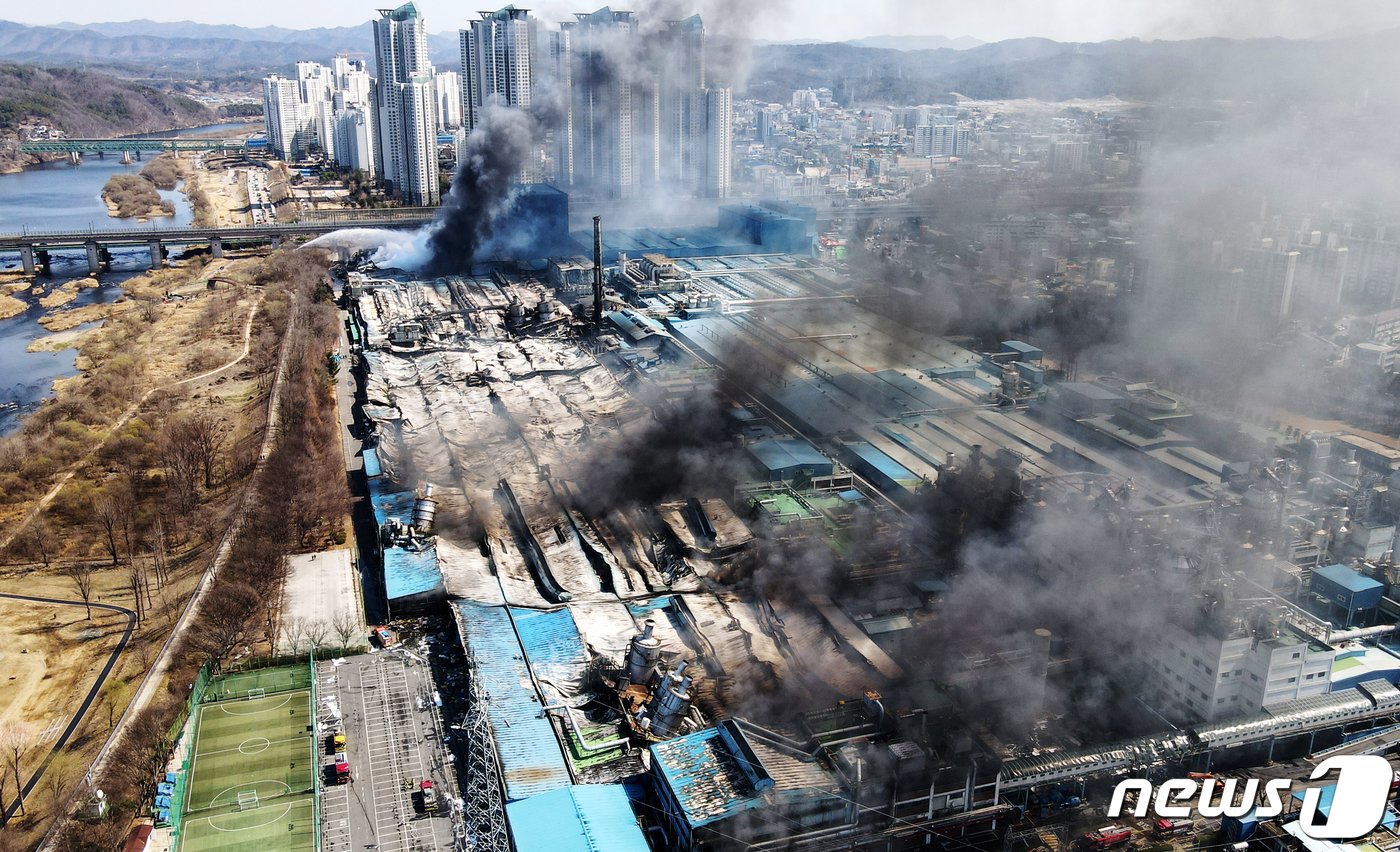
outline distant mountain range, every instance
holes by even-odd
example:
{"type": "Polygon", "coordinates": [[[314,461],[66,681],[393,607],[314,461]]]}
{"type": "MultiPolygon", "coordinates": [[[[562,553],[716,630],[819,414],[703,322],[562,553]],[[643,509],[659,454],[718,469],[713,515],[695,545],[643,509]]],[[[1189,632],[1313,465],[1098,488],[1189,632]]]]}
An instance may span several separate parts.
{"type": "Polygon", "coordinates": [[[951,92],[978,99],[1037,98],[1054,101],[1115,95],[1124,99],[1249,100],[1286,109],[1302,101],[1323,99],[1343,103],[1391,96],[1387,82],[1400,76],[1400,51],[1395,50],[1400,29],[1323,41],[1272,39],[1235,40],[1215,38],[1178,41],[1123,40],[1098,43],[1062,43],[1044,39],[1015,39],[959,50],[898,50],[845,44],[768,45],[754,49],[745,95],[762,100],[784,102],[795,88],[829,87],[839,104],[911,104],[946,99],[951,92]]]}
{"type": "MultiPolygon", "coordinates": [[[[1349,101],[1368,88],[1373,98],[1385,93],[1385,82],[1400,77],[1400,53],[1394,49],[1400,30],[1311,40],[1259,39],[1250,40],[1118,41],[1079,44],[1022,38],[983,45],[968,37],[881,36],[840,43],[754,44],[745,96],[784,102],[795,87],[831,87],[838,102],[850,104],[917,103],[945,99],[953,92],[976,98],[1035,97],[1054,100],[1115,95],[1128,99],[1175,96],[1193,99],[1277,99],[1282,105],[1291,95],[1327,95],[1349,101]]],[[[132,76],[256,79],[272,71],[287,73],[298,59],[325,61],[340,51],[367,58],[372,56],[371,26],[293,30],[284,28],[134,21],[117,23],[36,27],[0,21],[0,56],[14,62],[98,68],[132,76]]],[[[456,68],[459,61],[456,33],[446,32],[430,36],[431,59],[441,68],[456,68]]]]}
{"type": "MultiPolygon", "coordinates": [[[[965,50],[985,44],[987,42],[968,36],[953,37],[941,36],[910,36],[882,35],[842,41],[838,43],[864,47],[869,47],[899,50],[923,50],[944,49],[965,50]]],[[[755,40],[755,45],[760,46],[778,45],[784,46],[831,43],[807,39],[793,39],[782,41],[755,40]]]]}
{"type": "MultiPolygon", "coordinates": [[[[373,37],[369,20],[361,26],[297,30],[275,27],[249,28],[233,25],[214,25],[191,22],[168,23],[140,20],[127,22],[91,24],[65,24],[43,27],[0,21],[0,56],[9,61],[104,68],[120,72],[142,74],[173,72],[198,77],[260,76],[273,72],[288,72],[297,60],[327,61],[341,51],[364,59],[372,59],[373,37]]],[[[445,67],[459,64],[459,48],[456,33],[429,35],[430,60],[445,67]]]]}
{"type": "Polygon", "coordinates": [[[203,105],[191,99],[158,91],[154,88],[98,73],[69,68],[42,69],[0,62],[0,172],[11,171],[28,159],[19,154],[15,129],[21,122],[36,121],[51,124],[74,136],[107,136],[158,131],[213,122],[217,116],[203,105]]]}

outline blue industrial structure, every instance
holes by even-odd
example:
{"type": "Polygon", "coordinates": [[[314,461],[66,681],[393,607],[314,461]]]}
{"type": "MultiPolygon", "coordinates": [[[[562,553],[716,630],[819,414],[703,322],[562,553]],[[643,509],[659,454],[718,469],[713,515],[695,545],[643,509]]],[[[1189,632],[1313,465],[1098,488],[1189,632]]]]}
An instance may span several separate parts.
{"type": "Polygon", "coordinates": [[[515,848],[519,852],[651,852],[633,812],[625,788],[616,784],[592,785],[574,785],[508,804],[506,809],[515,848]]]}
{"type": "Polygon", "coordinates": [[[847,457],[846,461],[854,471],[871,482],[882,491],[891,495],[910,496],[924,483],[922,479],[883,451],[868,442],[850,441],[842,444],[847,457]]]}
{"type": "Polygon", "coordinates": [[[742,236],[747,242],[761,247],[765,251],[804,255],[810,255],[815,237],[815,210],[807,207],[769,202],[760,205],[744,204],[726,205],[720,208],[718,225],[721,231],[742,236]]]}
{"type": "Polygon", "coordinates": [[[1043,359],[1043,351],[1039,348],[1019,340],[1009,340],[1001,342],[1000,351],[1004,353],[1014,353],[1013,361],[1038,362],[1043,359]]]}
{"type": "Polygon", "coordinates": [[[765,479],[771,482],[792,480],[803,473],[809,476],[830,476],[834,471],[834,463],[808,441],[795,438],[773,438],[748,445],[747,450],[765,479]]]}
{"type": "Polygon", "coordinates": [[[658,847],[677,851],[697,849],[708,840],[721,840],[743,832],[748,838],[792,838],[805,833],[854,826],[855,801],[843,795],[835,776],[802,750],[801,744],[737,719],[725,719],[711,727],[652,745],[650,779],[661,809],[660,826],[665,842],[658,847]],[[759,808],[765,815],[747,822],[743,830],[734,825],[759,808]]]}
{"type": "Polygon", "coordinates": [[[1386,586],[1376,580],[1361,574],[1342,564],[1335,564],[1315,569],[1312,574],[1311,589],[1318,598],[1326,602],[1328,613],[1343,611],[1346,615],[1343,627],[1351,627],[1360,616],[1373,611],[1379,606],[1386,586]]]}

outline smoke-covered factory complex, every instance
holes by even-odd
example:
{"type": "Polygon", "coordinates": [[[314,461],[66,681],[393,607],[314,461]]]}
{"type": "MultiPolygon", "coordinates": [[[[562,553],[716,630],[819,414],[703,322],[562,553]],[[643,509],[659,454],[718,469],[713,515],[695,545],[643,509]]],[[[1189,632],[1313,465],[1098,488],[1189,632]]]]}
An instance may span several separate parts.
{"type": "Polygon", "coordinates": [[[392,617],[450,612],[470,662],[470,712],[452,725],[472,736],[459,768],[475,848],[640,850],[1002,848],[1020,824],[1086,806],[1099,782],[1131,772],[1214,771],[1349,747],[1400,726],[1400,659],[1387,643],[1400,609],[1390,595],[1400,455],[1360,434],[1283,432],[1229,418],[1190,398],[1129,375],[1069,375],[1030,339],[977,344],[913,332],[901,323],[905,297],[872,291],[816,258],[811,211],[784,205],[731,205],[713,229],[575,234],[561,253],[535,257],[519,245],[472,273],[428,278],[362,264],[345,271],[349,333],[374,447],[364,452],[367,486],[380,534],[375,578],[392,617]],[[987,544],[955,563],[948,553],[1011,525],[1037,548],[987,544]],[[1099,642],[1107,627],[1123,627],[1126,641],[1099,642]]]}

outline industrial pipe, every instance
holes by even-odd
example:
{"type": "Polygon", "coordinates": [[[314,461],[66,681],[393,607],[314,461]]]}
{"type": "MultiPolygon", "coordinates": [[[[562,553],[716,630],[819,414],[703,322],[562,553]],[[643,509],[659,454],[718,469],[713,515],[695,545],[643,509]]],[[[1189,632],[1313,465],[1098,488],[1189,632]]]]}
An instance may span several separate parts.
{"type": "Polygon", "coordinates": [[[1329,631],[1324,640],[1329,643],[1345,641],[1383,635],[1395,631],[1397,627],[1396,623],[1387,625],[1377,625],[1369,627],[1335,632],[1329,631]]]}

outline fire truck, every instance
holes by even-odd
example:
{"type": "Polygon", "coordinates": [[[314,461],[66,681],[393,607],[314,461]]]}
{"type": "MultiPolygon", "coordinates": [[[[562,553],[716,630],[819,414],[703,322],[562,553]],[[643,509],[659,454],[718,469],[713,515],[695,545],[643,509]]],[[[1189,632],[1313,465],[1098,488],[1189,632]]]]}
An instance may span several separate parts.
{"type": "Polygon", "coordinates": [[[1105,850],[1125,844],[1131,839],[1132,832],[1129,828],[1119,825],[1110,825],[1089,832],[1080,837],[1081,845],[1087,850],[1105,850]]]}

